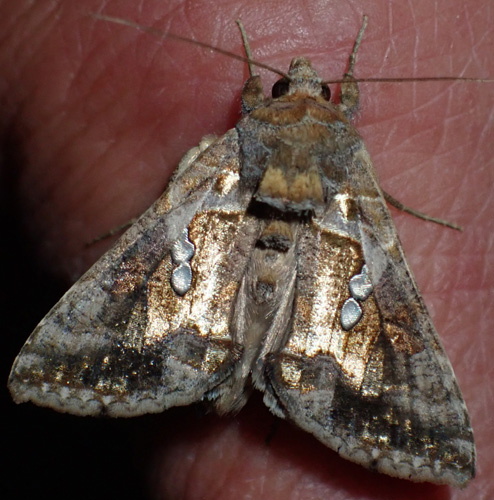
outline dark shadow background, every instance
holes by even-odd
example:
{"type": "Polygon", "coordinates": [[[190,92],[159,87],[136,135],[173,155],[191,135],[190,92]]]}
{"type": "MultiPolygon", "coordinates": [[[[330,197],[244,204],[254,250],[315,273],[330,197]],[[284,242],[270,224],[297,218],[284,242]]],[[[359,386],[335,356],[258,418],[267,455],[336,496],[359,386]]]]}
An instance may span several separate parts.
{"type": "Polygon", "coordinates": [[[4,347],[0,353],[2,422],[4,441],[2,445],[3,478],[0,495],[4,500],[51,498],[49,499],[94,500],[116,498],[123,499],[147,499],[144,473],[148,460],[145,443],[161,419],[161,415],[130,419],[106,419],[80,418],[55,412],[29,404],[16,405],[12,400],[6,385],[12,363],[31,331],[65,291],[69,284],[54,281],[52,276],[37,264],[32,243],[23,229],[22,212],[18,204],[16,172],[21,171],[14,138],[8,137],[2,149],[0,188],[0,210],[2,214],[2,242],[0,246],[1,276],[0,301],[4,347]],[[136,448],[143,453],[135,453],[136,448]]]}

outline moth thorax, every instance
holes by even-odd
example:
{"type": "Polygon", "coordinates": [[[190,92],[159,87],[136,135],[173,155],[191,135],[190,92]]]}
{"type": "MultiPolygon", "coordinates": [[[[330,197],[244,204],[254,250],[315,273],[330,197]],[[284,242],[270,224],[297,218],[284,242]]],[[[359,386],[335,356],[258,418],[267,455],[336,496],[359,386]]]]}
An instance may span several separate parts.
{"type": "Polygon", "coordinates": [[[324,204],[324,194],[321,176],[318,165],[314,163],[311,156],[304,154],[291,144],[280,144],[268,160],[255,196],[256,201],[267,204],[283,212],[304,212],[313,211],[324,204]]]}

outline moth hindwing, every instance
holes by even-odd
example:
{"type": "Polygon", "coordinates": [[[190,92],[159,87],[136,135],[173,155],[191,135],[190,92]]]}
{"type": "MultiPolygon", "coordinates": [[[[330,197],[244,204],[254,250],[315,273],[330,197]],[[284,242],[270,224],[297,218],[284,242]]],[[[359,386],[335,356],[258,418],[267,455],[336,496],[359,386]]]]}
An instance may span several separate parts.
{"type": "Polygon", "coordinates": [[[273,87],[274,98],[264,99],[259,76],[250,77],[242,93],[243,116],[236,127],[217,139],[208,138],[185,156],[167,190],[118,242],[60,300],[35,329],[15,361],[8,385],[16,403],[28,401],[78,415],[134,416],[207,399],[220,414],[240,410],[253,387],[264,392],[264,402],[277,415],[290,420],[350,460],[392,476],[462,486],[474,476],[475,448],[468,413],[452,370],[409,269],[363,142],[349,118],[358,105],[358,86],[351,75],[361,29],[338,104],[330,103],[328,90],[305,57],[292,60],[288,74],[273,87]]]}

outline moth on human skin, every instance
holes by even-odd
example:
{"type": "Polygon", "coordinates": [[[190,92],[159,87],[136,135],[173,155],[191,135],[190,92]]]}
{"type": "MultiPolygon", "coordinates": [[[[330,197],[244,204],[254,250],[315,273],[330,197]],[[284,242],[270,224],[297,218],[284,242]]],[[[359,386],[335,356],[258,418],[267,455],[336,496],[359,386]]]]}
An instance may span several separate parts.
{"type": "Polygon", "coordinates": [[[453,372],[407,264],[363,139],[349,121],[358,107],[359,93],[352,69],[365,26],[365,17],[341,89],[339,105],[330,101],[328,88],[305,58],[293,58],[288,74],[273,86],[273,98],[265,99],[259,75],[249,77],[242,92],[242,117],[235,128],[218,138],[208,137],[185,155],[166,191],[111,249],[69,290],[34,330],[16,359],[8,383],[15,402],[29,402],[78,415],[127,417],[162,411],[170,407],[208,401],[220,415],[241,410],[253,388],[263,391],[265,403],[274,414],[292,421],[344,457],[372,469],[401,478],[463,487],[475,474],[475,448],[468,413],[453,372]]]}

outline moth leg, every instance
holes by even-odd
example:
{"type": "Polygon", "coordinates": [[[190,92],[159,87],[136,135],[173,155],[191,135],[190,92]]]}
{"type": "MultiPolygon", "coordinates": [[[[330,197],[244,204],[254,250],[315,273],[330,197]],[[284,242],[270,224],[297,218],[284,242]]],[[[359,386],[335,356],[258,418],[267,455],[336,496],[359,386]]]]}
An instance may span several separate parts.
{"type": "Polygon", "coordinates": [[[248,65],[250,77],[256,76],[254,69],[255,66],[251,62],[253,58],[248,39],[246,32],[241,19],[237,19],[236,22],[239,28],[241,35],[244,48],[248,60],[248,65]]]}
{"type": "Polygon", "coordinates": [[[125,223],[115,227],[104,233],[94,238],[85,244],[86,247],[89,247],[101,241],[121,233],[131,227],[138,219],[138,217],[134,217],[125,223]]]}
{"type": "Polygon", "coordinates": [[[357,53],[361,43],[368,21],[368,17],[364,14],[362,24],[356,39],[351,53],[349,57],[348,71],[343,76],[344,81],[341,85],[339,99],[340,97],[340,108],[348,119],[351,119],[358,110],[359,106],[359,87],[353,75],[354,68],[357,58],[357,53]]]}
{"type": "Polygon", "coordinates": [[[410,208],[403,204],[393,197],[387,192],[383,191],[384,198],[388,203],[397,209],[404,212],[412,215],[420,219],[431,222],[460,231],[462,231],[462,227],[460,226],[445,220],[433,217],[410,208]]]}
{"type": "Polygon", "coordinates": [[[239,18],[236,22],[240,30],[245,52],[248,60],[248,65],[250,77],[245,83],[242,91],[241,102],[242,115],[249,114],[252,110],[264,104],[264,93],[260,76],[255,73],[255,67],[252,63],[252,55],[246,32],[242,22],[239,18]]]}

